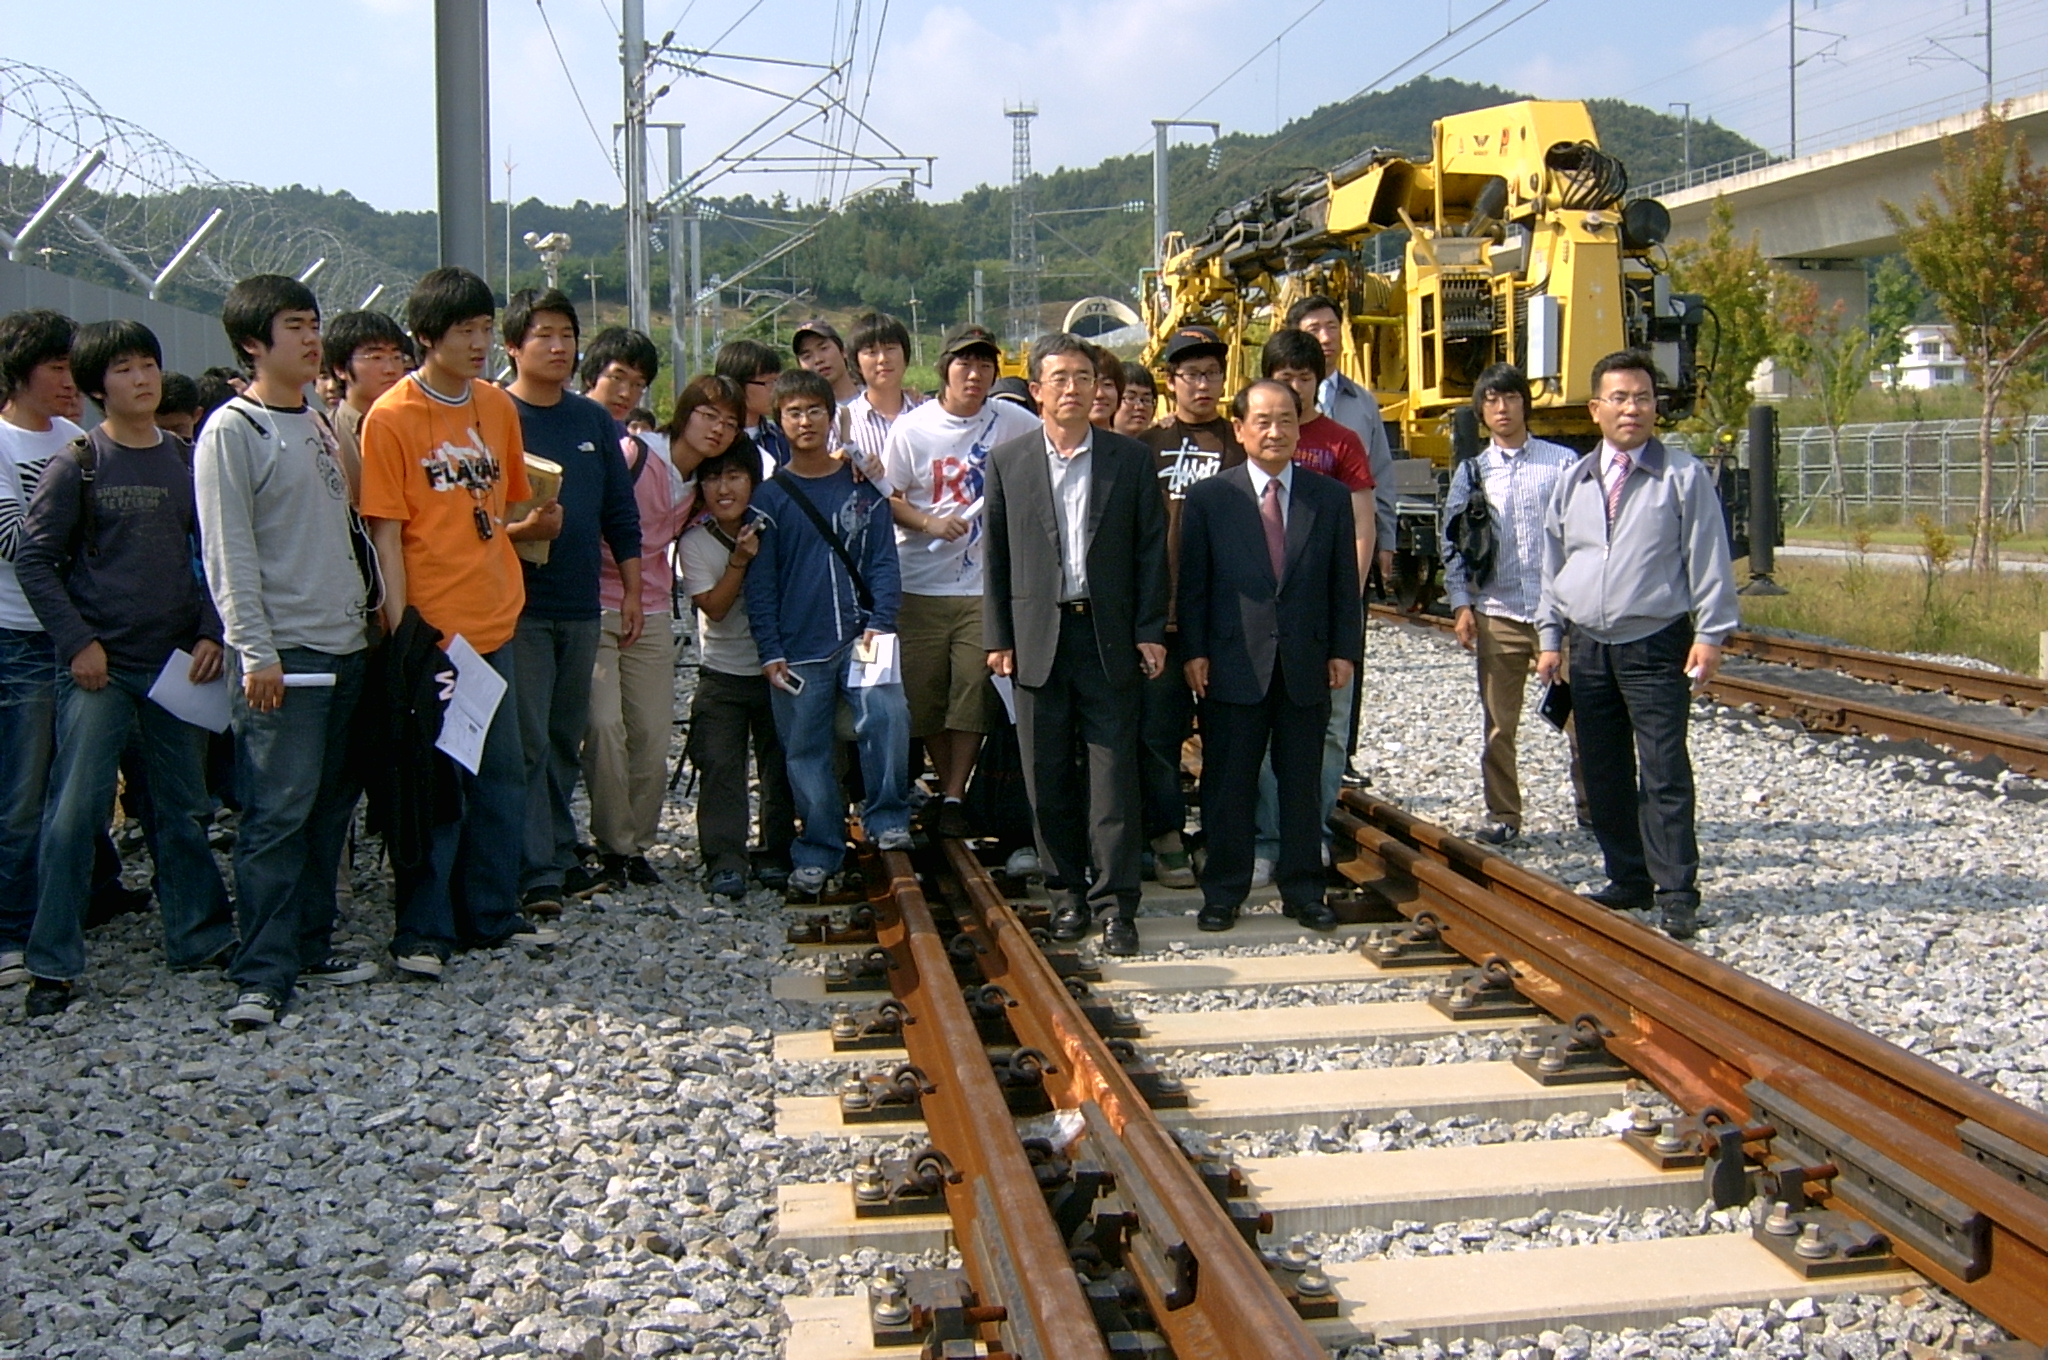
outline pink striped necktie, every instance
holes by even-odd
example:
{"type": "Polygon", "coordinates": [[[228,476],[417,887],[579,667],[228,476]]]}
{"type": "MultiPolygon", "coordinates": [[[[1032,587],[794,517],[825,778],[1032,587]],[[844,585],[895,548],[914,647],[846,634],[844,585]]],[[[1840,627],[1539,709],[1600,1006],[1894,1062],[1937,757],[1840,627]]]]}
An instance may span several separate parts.
{"type": "Polygon", "coordinates": [[[1276,585],[1280,582],[1283,572],[1286,552],[1284,523],[1279,497],[1281,485],[1277,476],[1267,480],[1261,498],[1261,514],[1269,559],[1276,585]]]}
{"type": "Polygon", "coordinates": [[[1625,483],[1632,469],[1632,462],[1627,452],[1617,450],[1610,475],[1611,479],[1606,489],[1606,510],[1608,525],[1612,526],[1617,515],[1625,483]]]}

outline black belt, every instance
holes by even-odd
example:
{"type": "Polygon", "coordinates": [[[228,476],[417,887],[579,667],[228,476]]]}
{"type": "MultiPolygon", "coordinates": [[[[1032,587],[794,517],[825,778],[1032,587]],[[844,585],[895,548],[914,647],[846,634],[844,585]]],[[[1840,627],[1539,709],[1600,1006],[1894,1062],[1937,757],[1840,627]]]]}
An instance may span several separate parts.
{"type": "Polygon", "coordinates": [[[1059,602],[1058,608],[1064,613],[1081,616],[1086,616],[1092,613],[1091,600],[1082,599],[1059,602]]]}

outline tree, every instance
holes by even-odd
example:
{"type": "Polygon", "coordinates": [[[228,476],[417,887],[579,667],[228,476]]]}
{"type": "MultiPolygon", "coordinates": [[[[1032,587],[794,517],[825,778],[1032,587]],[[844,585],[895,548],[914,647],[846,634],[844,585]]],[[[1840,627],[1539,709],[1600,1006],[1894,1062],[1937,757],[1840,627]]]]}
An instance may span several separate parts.
{"type": "Polygon", "coordinates": [[[1797,295],[1789,278],[1769,265],[1755,241],[1737,242],[1733,210],[1723,196],[1715,201],[1705,242],[1683,242],[1673,248],[1671,270],[1674,288],[1702,295],[1713,321],[1713,341],[1702,393],[1701,412],[1695,419],[1717,443],[1731,440],[1745,422],[1752,399],[1750,384],[1758,364],[1782,351],[1786,315],[1797,308],[1797,295]]]}
{"type": "Polygon", "coordinates": [[[2016,379],[2048,340],[2048,170],[2035,165],[2022,139],[2015,138],[2002,111],[1988,104],[1975,134],[1970,139],[1944,138],[1942,168],[1935,173],[1935,194],[1922,196],[1910,215],[1891,203],[1884,204],[1911,265],[1936,300],[1984,397],[1979,425],[1980,487],[1969,562],[1976,571],[1996,570],[1993,458],[2000,412],[2016,379]]]}
{"type": "Polygon", "coordinates": [[[1826,310],[1818,307],[1818,290],[1812,284],[1793,279],[1785,282],[1782,349],[1786,362],[1807,386],[1829,435],[1830,481],[1838,527],[1848,525],[1845,471],[1841,455],[1841,431],[1848,421],[1855,398],[1868,386],[1875,339],[1872,332],[1849,321],[1845,304],[1839,300],[1826,310]]]}
{"type": "Polygon", "coordinates": [[[1886,386],[1895,401],[1899,393],[1900,363],[1904,355],[1904,330],[1919,320],[1927,299],[1925,289],[1908,264],[1899,256],[1887,256],[1880,263],[1871,280],[1871,297],[1867,320],[1871,337],[1870,358],[1872,367],[1885,373],[1886,386]]]}

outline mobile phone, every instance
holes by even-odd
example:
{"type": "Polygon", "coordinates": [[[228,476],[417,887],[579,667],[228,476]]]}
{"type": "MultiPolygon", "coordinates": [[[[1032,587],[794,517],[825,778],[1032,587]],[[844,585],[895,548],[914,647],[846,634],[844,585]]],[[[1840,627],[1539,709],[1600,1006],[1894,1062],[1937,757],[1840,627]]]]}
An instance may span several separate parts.
{"type": "Polygon", "coordinates": [[[801,694],[805,686],[804,677],[792,671],[786,671],[780,681],[780,685],[785,691],[794,695],[801,694]]]}

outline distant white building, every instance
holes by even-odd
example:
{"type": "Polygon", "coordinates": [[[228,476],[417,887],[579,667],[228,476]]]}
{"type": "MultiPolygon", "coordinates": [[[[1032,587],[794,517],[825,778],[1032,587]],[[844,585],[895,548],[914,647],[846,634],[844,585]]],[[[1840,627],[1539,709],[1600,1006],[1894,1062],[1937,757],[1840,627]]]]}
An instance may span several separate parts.
{"type": "Polygon", "coordinates": [[[1967,366],[1956,347],[1953,328],[1946,325],[1920,324],[1906,327],[1901,334],[1902,352],[1898,363],[1893,367],[1872,375],[1873,382],[1920,390],[1966,383],[1969,379],[1967,366]]]}

